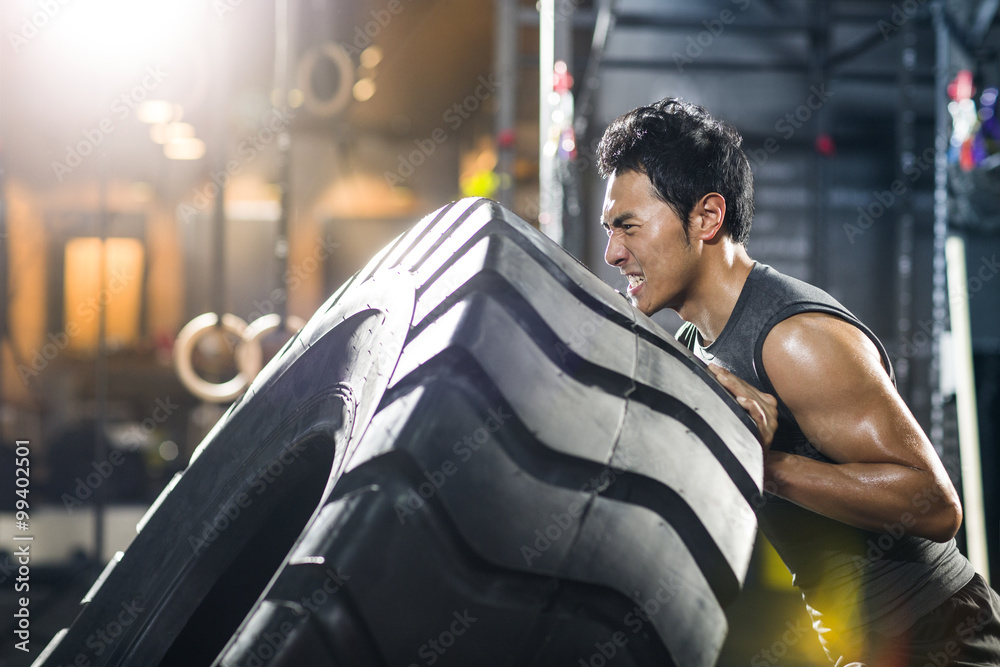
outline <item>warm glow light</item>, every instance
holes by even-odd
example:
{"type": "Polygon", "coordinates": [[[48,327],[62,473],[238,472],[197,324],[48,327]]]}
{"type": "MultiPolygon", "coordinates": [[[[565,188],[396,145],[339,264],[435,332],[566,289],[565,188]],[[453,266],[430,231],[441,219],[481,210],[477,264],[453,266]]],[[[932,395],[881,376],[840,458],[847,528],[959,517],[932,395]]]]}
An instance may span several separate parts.
{"type": "Polygon", "coordinates": [[[160,444],[158,451],[161,457],[166,461],[172,461],[176,459],[179,453],[177,444],[169,439],[160,444]]]}
{"type": "Polygon", "coordinates": [[[102,290],[101,273],[102,240],[98,238],[88,237],[69,240],[65,247],[64,308],[64,330],[68,337],[68,347],[80,351],[91,351],[97,348],[99,314],[102,303],[105,310],[107,344],[112,347],[134,344],[138,339],[143,277],[144,249],[140,240],[128,238],[108,238],[104,244],[104,284],[102,290]]]}
{"type": "Polygon", "coordinates": [[[165,144],[167,140],[166,132],[167,124],[155,124],[150,127],[150,138],[154,143],[161,144],[165,144]]]}
{"type": "Polygon", "coordinates": [[[187,123],[181,123],[170,123],[166,125],[165,132],[165,136],[168,142],[169,142],[181,139],[189,139],[195,137],[195,130],[193,126],[187,123]]]}
{"type": "Polygon", "coordinates": [[[355,83],[352,90],[354,98],[360,102],[368,101],[374,94],[376,90],[376,86],[374,82],[371,78],[362,78],[355,83]]]}
{"type": "Polygon", "coordinates": [[[142,181],[137,181],[129,184],[129,191],[135,201],[146,203],[152,201],[155,197],[156,191],[154,187],[151,183],[142,181]]]}
{"type": "Polygon", "coordinates": [[[150,130],[150,137],[153,142],[159,144],[165,144],[176,141],[190,139],[195,137],[195,130],[192,125],[185,123],[154,124],[150,130]]]}
{"type": "Polygon", "coordinates": [[[304,95],[302,91],[296,87],[288,91],[288,103],[291,108],[298,108],[304,103],[304,95]]]}
{"type": "Polygon", "coordinates": [[[383,53],[381,48],[373,45],[365,49],[360,55],[359,59],[362,66],[369,69],[372,69],[380,63],[383,57],[383,53]]]}
{"type": "Polygon", "coordinates": [[[137,62],[152,64],[183,48],[184,36],[190,33],[192,22],[206,11],[197,0],[174,0],[170,2],[155,0],[78,0],[71,3],[59,3],[60,14],[51,26],[51,38],[67,56],[76,59],[83,58],[97,66],[119,69],[125,65],[133,66],[137,62]]]}
{"type": "Polygon", "coordinates": [[[164,154],[168,159],[181,160],[196,160],[201,158],[205,153],[205,143],[200,139],[192,137],[173,139],[164,144],[164,154]]]}
{"type": "Polygon", "coordinates": [[[168,123],[173,119],[174,113],[174,105],[167,101],[163,100],[146,100],[139,104],[136,113],[139,120],[144,123],[155,124],[163,124],[168,123]]]}

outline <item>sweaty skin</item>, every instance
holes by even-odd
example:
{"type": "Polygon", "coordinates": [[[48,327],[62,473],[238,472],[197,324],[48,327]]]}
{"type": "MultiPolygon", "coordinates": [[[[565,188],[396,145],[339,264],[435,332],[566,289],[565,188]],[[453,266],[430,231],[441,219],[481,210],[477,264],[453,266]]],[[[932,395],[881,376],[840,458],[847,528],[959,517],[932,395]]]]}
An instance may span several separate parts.
{"type": "MultiPolygon", "coordinates": [[[[827,314],[809,313],[792,316],[775,326],[764,340],[763,361],[766,374],[811,443],[836,464],[821,462],[797,455],[768,451],[777,423],[777,400],[717,366],[708,367],[737,399],[758,426],[765,457],[765,480],[773,483],[777,495],[823,515],[860,528],[879,531],[908,512],[915,518],[909,533],[943,543],[956,535],[962,516],[958,495],[932,446],[892,384],[873,343],[856,327],[827,314]],[[914,498],[934,498],[925,511],[915,512],[914,498]]],[[[706,346],[715,340],[725,327],[753,264],[743,245],[734,243],[723,228],[727,203],[719,193],[705,194],[689,215],[687,230],[675,211],[658,197],[647,175],[629,170],[609,178],[601,220],[609,238],[604,260],[627,276],[643,276],[644,282],[628,289],[631,302],[647,316],[668,307],[697,327],[706,346]]]]}

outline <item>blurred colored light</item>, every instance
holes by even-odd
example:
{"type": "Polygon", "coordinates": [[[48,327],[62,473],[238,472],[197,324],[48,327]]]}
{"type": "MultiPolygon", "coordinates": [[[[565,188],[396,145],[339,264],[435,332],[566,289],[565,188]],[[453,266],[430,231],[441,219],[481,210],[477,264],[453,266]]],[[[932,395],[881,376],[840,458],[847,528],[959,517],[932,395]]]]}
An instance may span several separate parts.
{"type": "Polygon", "coordinates": [[[371,69],[377,66],[381,61],[383,57],[383,52],[381,48],[377,46],[370,46],[361,53],[359,58],[361,66],[371,69]]]}
{"type": "Polygon", "coordinates": [[[369,78],[362,78],[355,83],[352,90],[354,98],[360,102],[368,101],[374,94],[376,90],[376,86],[373,80],[369,78]]]}
{"type": "Polygon", "coordinates": [[[159,144],[166,144],[176,140],[192,139],[195,135],[195,131],[193,126],[187,123],[167,123],[153,125],[150,130],[150,137],[153,142],[159,144]]]}
{"type": "Polygon", "coordinates": [[[157,124],[164,124],[169,122],[173,119],[174,113],[174,105],[167,101],[161,100],[146,100],[139,104],[137,111],[137,117],[142,123],[157,124]]]}
{"type": "Polygon", "coordinates": [[[172,441],[166,440],[160,444],[158,452],[165,461],[172,461],[176,459],[179,453],[177,444],[172,441]]]}
{"type": "Polygon", "coordinates": [[[184,138],[174,139],[164,144],[164,154],[168,159],[181,160],[196,160],[201,158],[205,153],[205,145],[203,141],[196,138],[184,138]]]}
{"type": "Polygon", "coordinates": [[[143,286],[144,246],[138,239],[113,237],[105,240],[94,237],[80,237],[66,241],[64,255],[64,314],[67,331],[77,331],[68,341],[69,348],[80,351],[95,351],[98,345],[98,320],[90,310],[90,304],[104,303],[105,326],[104,333],[106,341],[112,348],[135,344],[139,339],[141,304],[143,286]],[[137,279],[122,281],[120,276],[133,276],[137,279]],[[104,268],[103,284],[101,273],[102,263],[104,268]]]}

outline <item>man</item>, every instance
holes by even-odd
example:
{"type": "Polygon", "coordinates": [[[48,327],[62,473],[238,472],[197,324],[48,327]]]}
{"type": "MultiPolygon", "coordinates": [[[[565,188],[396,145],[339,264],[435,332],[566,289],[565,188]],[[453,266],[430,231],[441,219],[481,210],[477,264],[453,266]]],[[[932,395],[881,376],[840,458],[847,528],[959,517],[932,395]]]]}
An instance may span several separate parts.
{"type": "Polygon", "coordinates": [[[696,106],[669,98],[618,117],[606,131],[599,148],[599,169],[608,182],[601,221],[609,236],[605,259],[627,277],[629,300],[646,315],[671,307],[686,321],[677,338],[703,360],[758,424],[765,456],[765,503],[757,510],[760,527],[793,573],[828,657],[837,665],[1000,665],[1000,600],[958,551],[953,540],[963,517],[957,493],[934,449],[897,392],[889,358],[875,335],[827,293],[753,261],[745,250],[753,211],[752,174],[737,132],[696,106]]]}

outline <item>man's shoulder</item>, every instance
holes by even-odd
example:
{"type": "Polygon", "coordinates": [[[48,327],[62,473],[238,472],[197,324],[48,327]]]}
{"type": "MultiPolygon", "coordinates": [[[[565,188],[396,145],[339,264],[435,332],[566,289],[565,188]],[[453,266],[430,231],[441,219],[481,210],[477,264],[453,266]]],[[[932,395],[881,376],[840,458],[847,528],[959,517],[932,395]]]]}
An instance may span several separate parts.
{"type": "Polygon", "coordinates": [[[813,301],[843,307],[840,302],[824,290],[806,281],[781,272],[768,265],[758,263],[751,275],[753,279],[753,287],[773,294],[777,293],[786,298],[793,301],[813,301]]]}

